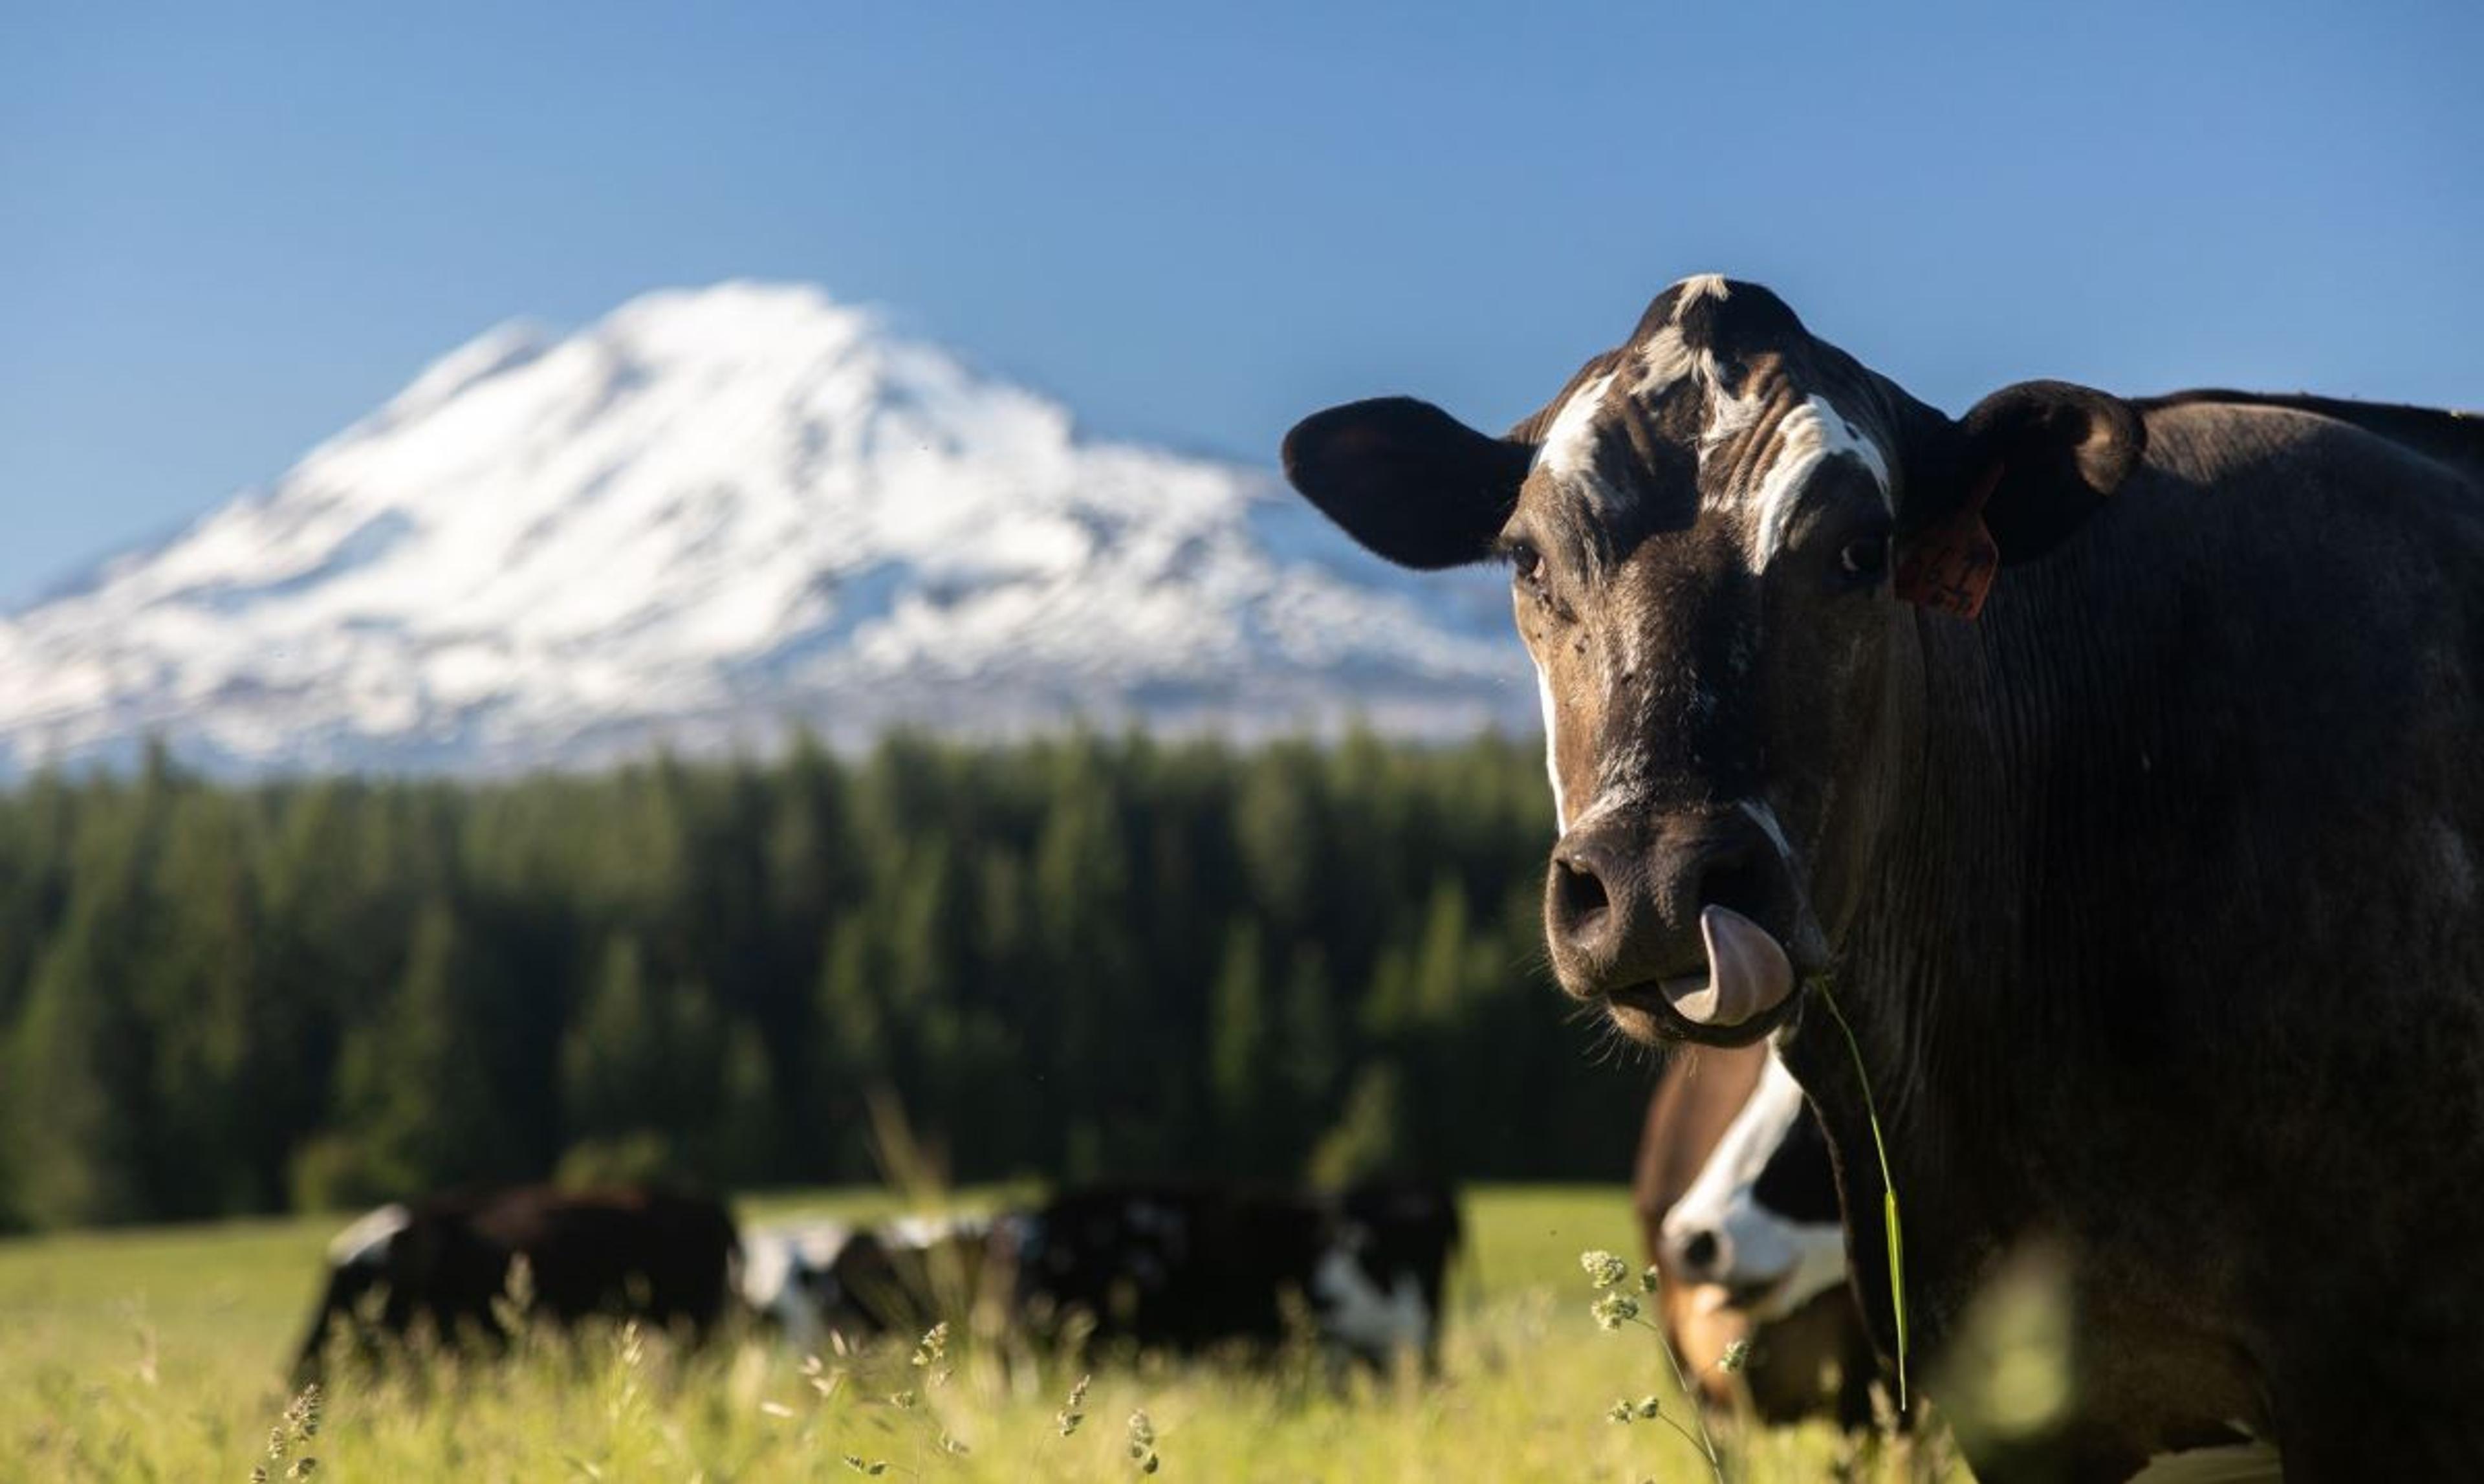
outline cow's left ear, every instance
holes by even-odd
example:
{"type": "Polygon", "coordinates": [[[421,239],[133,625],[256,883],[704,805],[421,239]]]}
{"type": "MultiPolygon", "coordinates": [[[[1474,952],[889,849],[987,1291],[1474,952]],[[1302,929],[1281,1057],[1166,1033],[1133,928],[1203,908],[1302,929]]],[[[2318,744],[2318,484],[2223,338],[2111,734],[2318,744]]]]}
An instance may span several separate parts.
{"type": "Polygon", "coordinates": [[[1909,484],[1899,519],[1898,587],[1900,597],[1971,617],[1980,607],[1997,567],[2036,559],[2055,549],[2096,513],[2139,464],[2147,437],[2137,410],[2119,397],[2068,383],[2037,381],[2012,385],[1987,396],[1949,428],[1938,456],[1910,462],[1909,484]]]}
{"type": "Polygon", "coordinates": [[[1430,403],[1391,396],[1327,409],[1297,423],[1283,441],[1282,461],[1288,482],[1364,547],[1394,563],[1419,569],[1444,568],[1484,560],[1513,507],[1532,459],[1533,445],[1481,434],[1430,403]]]}
{"type": "Polygon", "coordinates": [[[1961,419],[1963,476],[1991,484],[1983,514],[2006,566],[2044,555],[2085,523],[2122,483],[2146,452],[2146,432],[2137,411],[2120,397],[2067,383],[2036,380],[2008,387],[1983,399],[1961,419]]]}

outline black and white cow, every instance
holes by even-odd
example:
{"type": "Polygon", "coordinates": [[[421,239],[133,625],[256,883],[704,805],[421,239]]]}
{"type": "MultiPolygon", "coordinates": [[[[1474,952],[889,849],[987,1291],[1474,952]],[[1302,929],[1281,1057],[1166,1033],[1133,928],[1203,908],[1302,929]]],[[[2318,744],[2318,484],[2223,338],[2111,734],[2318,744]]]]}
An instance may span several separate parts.
{"type": "Polygon", "coordinates": [[[1783,1318],[1810,1299],[1842,1286],[1848,1269],[1833,1171],[1824,1139],[1803,1102],[1800,1087],[1776,1057],[1764,1059],[1760,1080],[1689,1188],[1671,1205],[1660,1227],[1660,1243],[1670,1266],[1691,1282],[1722,1285],[1757,1322],[1783,1318]]]}
{"type": "Polygon", "coordinates": [[[1115,1184],[1065,1193],[1024,1218],[1018,1228],[1018,1308],[1040,1334],[1061,1334],[1071,1315],[1082,1315],[1096,1339],[1193,1352],[1228,1345],[1265,1350],[1282,1343],[1289,1335],[1289,1309],[1300,1313],[1322,1342],[1382,1367],[1402,1352],[1430,1361],[1437,1345],[1446,1272],[1462,1230],[1453,1192],[1424,1183],[1374,1183],[1329,1198],[1263,1188],[1202,1184],[1115,1184]]]}
{"type": "Polygon", "coordinates": [[[915,1336],[944,1316],[955,1317],[1009,1291],[1015,1258],[1017,1218],[907,1215],[859,1227],[828,1221],[761,1227],[746,1234],[741,1294],[747,1309],[801,1353],[818,1353],[831,1333],[855,1341],[889,1336],[915,1336]]]}
{"type": "MultiPolygon", "coordinates": [[[[2051,381],[2005,387],[1953,419],[1815,336],[1765,287],[1704,276],[1661,293],[1629,337],[1502,438],[1404,397],[1329,409],[1294,428],[1283,452],[1292,483],[1369,549],[1416,568],[1505,558],[1518,626],[1540,674],[1560,837],[1547,872],[1546,933],[1561,985],[1636,1037],[1740,1045],[1769,1036],[1821,1114],[1837,1159],[1856,1272],[1886,1272],[1874,1106],[1902,1208],[1911,1374],[1920,1384],[2013,1254],[2050,1249],[2067,1273],[2068,1389],[2011,1436],[1967,1440],[1980,1477],[2123,1479],[2160,1454],[2252,1434],[2274,1442],[2296,1480],[2484,1476],[2484,419],[2426,409],[2207,390],[2136,400],[2051,381]]],[[[1883,1350],[1901,1337],[1887,1282],[1855,1285],[1883,1350]]]]}
{"type": "Polygon", "coordinates": [[[1435,1364],[1444,1307],[1446,1275],[1463,1240],[1463,1225],[1454,1189],[1441,1181],[1379,1180],[1351,1186],[1329,1201],[1327,1235],[1309,1288],[1322,1337],[1373,1365],[1384,1366],[1397,1354],[1410,1353],[1435,1364]]]}
{"type": "Polygon", "coordinates": [[[775,1223],[749,1228],[742,1232],[743,1256],[737,1284],[747,1311],[799,1354],[820,1354],[842,1310],[842,1289],[833,1277],[835,1260],[855,1233],[851,1224],[832,1221],[775,1223]]]}
{"type": "Polygon", "coordinates": [[[1881,1373],[1850,1292],[1836,1181],[1825,1140],[1790,1073],[1761,1042],[1744,1048],[1710,1048],[1673,1058],[1652,1097],[1633,1187],[1648,1258],[1662,1274],[1659,1311],[1675,1349],[1710,1404],[1731,1409],[1745,1395],[1766,1421],[1795,1421],[1825,1411],[1850,1429],[1875,1420],[1870,1387],[1881,1373]],[[1723,1357],[1739,1343],[1748,1358],[1739,1373],[1726,1370],[1723,1357]]]}
{"type": "Polygon", "coordinates": [[[726,1312],[739,1248],[736,1227],[722,1204],[711,1199],[634,1189],[580,1193],[529,1187],[385,1205],[351,1224],[330,1244],[327,1283],[295,1363],[300,1379],[318,1378],[337,1336],[369,1360],[421,1329],[448,1348],[476,1343],[497,1352],[510,1339],[500,1307],[523,1298],[526,1317],[566,1327],[592,1315],[636,1319],[702,1340],[726,1312]],[[521,1282],[513,1272],[522,1258],[526,1274],[521,1282]]]}

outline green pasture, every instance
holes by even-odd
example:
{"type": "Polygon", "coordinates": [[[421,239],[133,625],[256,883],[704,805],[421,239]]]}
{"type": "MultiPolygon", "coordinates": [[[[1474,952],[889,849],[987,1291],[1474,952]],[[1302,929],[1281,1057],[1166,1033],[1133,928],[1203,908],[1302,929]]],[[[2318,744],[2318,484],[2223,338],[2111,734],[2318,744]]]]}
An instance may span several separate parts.
{"type": "MultiPolygon", "coordinates": [[[[321,1250],[340,1222],[319,1218],[55,1236],[0,1243],[0,1480],[248,1480],[260,1465],[278,1479],[308,1454],[318,1479],[778,1481],[878,1476],[902,1480],[1141,1479],[1143,1463],[1131,1456],[1132,1414],[1146,1413],[1159,1478],[1216,1480],[1693,1480],[1709,1476],[1704,1459],[1668,1422],[1687,1420],[1651,1333],[1598,1330],[1578,1258],[1585,1248],[1635,1251],[1626,1197],[1614,1188],[1489,1188],[1470,1197],[1470,1238],[1438,1380],[1332,1378],[1311,1359],[1271,1366],[1109,1360],[1072,1366],[960,1327],[941,1361],[918,1365],[907,1344],[818,1364],[752,1338],[680,1358],[662,1336],[598,1333],[574,1349],[541,1344],[500,1365],[439,1363],[420,1374],[338,1388],[321,1401],[316,1433],[270,1463],[269,1443],[290,1401],[283,1374],[321,1279],[321,1250]],[[1616,1400],[1658,1396],[1663,1415],[1621,1424],[1607,1417],[1616,1400]],[[1061,1419],[1070,1387],[1092,1368],[1079,1422],[1066,1437],[1061,1419]]],[[[1718,1424],[1729,1475],[1752,1479],[1965,1477],[1931,1446],[1876,1444],[1863,1459],[1826,1427],[1763,1433],[1718,1424]]],[[[886,1195],[838,1192],[752,1198],[745,1219],[884,1210],[886,1195]]]]}

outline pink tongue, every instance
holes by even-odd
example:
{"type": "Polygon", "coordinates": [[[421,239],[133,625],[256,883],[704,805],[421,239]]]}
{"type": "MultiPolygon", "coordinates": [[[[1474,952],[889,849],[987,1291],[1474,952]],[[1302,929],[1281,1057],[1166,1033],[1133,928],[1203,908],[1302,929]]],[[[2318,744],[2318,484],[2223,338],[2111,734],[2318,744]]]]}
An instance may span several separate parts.
{"type": "Polygon", "coordinates": [[[1694,1023],[1720,1027],[1738,1025],[1781,1004],[1793,990],[1794,975],[1785,951],[1768,932],[1744,916],[1720,904],[1704,907],[1699,922],[1710,965],[1705,983],[1690,975],[1667,982],[1660,987],[1676,1012],[1694,1023]]]}

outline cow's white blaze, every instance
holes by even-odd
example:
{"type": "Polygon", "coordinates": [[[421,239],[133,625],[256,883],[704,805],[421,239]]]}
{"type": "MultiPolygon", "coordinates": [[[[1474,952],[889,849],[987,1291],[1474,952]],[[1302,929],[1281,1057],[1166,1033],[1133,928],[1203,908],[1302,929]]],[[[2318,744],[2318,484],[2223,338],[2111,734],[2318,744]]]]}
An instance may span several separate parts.
{"type": "Polygon", "coordinates": [[[384,1257],[392,1241],[410,1225],[410,1213],[404,1204],[391,1203],[370,1211],[341,1230],[329,1244],[328,1256],[333,1266],[345,1267],[376,1263],[384,1257]]]}
{"type": "Polygon", "coordinates": [[[1755,1319],[1780,1318],[1846,1278],[1846,1253],[1842,1228],[1836,1223],[1797,1223],[1759,1205],[1753,1189],[1767,1164],[1805,1112],[1801,1090],[1774,1054],[1770,1054],[1757,1086],[1693,1181],[1663,1220],[1662,1239],[1678,1256],[1695,1234],[1707,1232],[1717,1242],[1718,1261],[1695,1276],[1738,1289],[1768,1284],[1776,1285],[1750,1310],[1755,1319]]]}
{"type": "Polygon", "coordinates": [[[1549,679],[1539,662],[1535,667],[1544,724],[1547,769],[1552,791],[1557,827],[1565,832],[1569,823],[1558,762],[1556,706],[1549,679]]]}
{"type": "Polygon", "coordinates": [[[1638,376],[1630,389],[1634,397],[1654,398],[1686,378],[1695,376],[1712,385],[1716,381],[1714,354],[1706,348],[1692,345],[1677,326],[1669,325],[1648,337],[1639,349],[1638,376]]]}
{"type": "Polygon", "coordinates": [[[1893,490],[1887,459],[1876,443],[1821,395],[1814,393],[1785,415],[1777,423],[1778,452],[1749,503],[1750,557],[1753,571],[1763,571],[1782,546],[1803,491],[1815,472],[1829,458],[1844,455],[1855,457],[1872,475],[1885,502],[1893,490]]]}
{"type": "Polygon", "coordinates": [[[1422,1350],[1429,1342],[1432,1317],[1414,1274],[1399,1272],[1384,1291],[1354,1255],[1343,1246],[1332,1246],[1319,1257],[1310,1283],[1313,1298],[1321,1305],[1320,1323],[1325,1336],[1373,1355],[1387,1355],[1402,1349],[1422,1350]]]}
{"type": "Polygon", "coordinates": [[[1547,431],[1535,456],[1532,467],[1578,485],[1600,504],[1610,507],[1612,494],[1594,467],[1598,436],[1596,425],[1605,398],[1615,378],[1608,371],[1580,387],[1563,405],[1547,431]]]}
{"type": "Polygon", "coordinates": [[[1701,433],[1700,449],[1701,455],[1748,429],[1757,419],[1765,405],[1764,397],[1754,393],[1738,395],[1728,391],[1719,379],[1712,378],[1709,418],[1701,433]]]}
{"type": "Polygon", "coordinates": [[[1730,297],[1730,283],[1721,274],[1709,273],[1692,276],[1680,281],[1673,318],[1677,323],[1691,306],[1708,297],[1723,301],[1730,297]]]}

